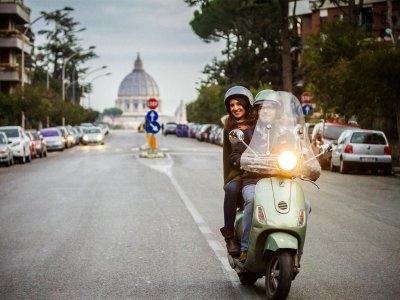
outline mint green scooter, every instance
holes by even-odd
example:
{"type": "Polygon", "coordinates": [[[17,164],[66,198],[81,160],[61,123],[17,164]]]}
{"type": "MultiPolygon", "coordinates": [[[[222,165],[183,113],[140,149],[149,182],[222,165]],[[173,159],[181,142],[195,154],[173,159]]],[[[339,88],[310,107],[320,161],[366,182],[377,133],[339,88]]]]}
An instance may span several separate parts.
{"type": "MultiPolygon", "coordinates": [[[[267,299],[285,299],[290,291],[291,283],[299,272],[306,234],[308,213],[302,186],[296,179],[311,181],[319,177],[321,169],[313,154],[309,140],[304,128],[304,121],[299,102],[292,94],[284,92],[277,92],[271,95],[280,102],[281,108],[279,122],[266,125],[261,114],[249,144],[245,143],[245,135],[239,130],[233,130],[230,134],[230,140],[232,144],[242,143],[246,149],[241,156],[240,160],[242,169],[249,172],[261,174],[262,178],[256,183],[253,216],[247,258],[243,263],[237,258],[228,255],[228,259],[231,266],[237,273],[242,284],[247,285],[253,285],[257,280],[265,275],[265,290],[267,299]],[[285,142],[279,141],[278,135],[285,135],[285,142]],[[283,120],[283,116],[291,121],[283,120]]],[[[243,210],[239,209],[236,216],[235,231],[235,240],[240,243],[242,236],[242,226],[243,210]]]]}

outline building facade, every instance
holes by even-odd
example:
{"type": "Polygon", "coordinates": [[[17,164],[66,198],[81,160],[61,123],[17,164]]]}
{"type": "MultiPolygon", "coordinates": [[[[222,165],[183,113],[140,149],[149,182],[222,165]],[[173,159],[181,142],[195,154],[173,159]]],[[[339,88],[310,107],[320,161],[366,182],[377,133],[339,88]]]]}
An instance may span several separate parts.
{"type": "Polygon", "coordinates": [[[30,24],[30,9],[25,6],[22,0],[0,0],[0,90],[4,93],[12,93],[18,86],[22,85],[22,79],[24,84],[31,84],[31,79],[28,72],[30,67],[25,62],[29,59],[32,49],[30,41],[26,35],[28,27],[24,27],[30,24]],[[22,63],[22,59],[24,56],[24,63],[22,63]],[[23,51],[25,55],[21,55],[23,51]]]}

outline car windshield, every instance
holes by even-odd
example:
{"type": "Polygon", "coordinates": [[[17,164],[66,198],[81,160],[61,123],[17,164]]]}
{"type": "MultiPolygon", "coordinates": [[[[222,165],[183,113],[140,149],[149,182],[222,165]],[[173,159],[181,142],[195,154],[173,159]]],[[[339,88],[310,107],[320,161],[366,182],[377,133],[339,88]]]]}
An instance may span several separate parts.
{"type": "Polygon", "coordinates": [[[347,129],[349,128],[344,126],[339,126],[325,125],[324,128],[324,137],[327,139],[333,140],[337,140],[342,132],[347,129]]]}
{"type": "Polygon", "coordinates": [[[356,144],[374,144],[385,145],[386,143],[385,139],[382,134],[378,133],[364,132],[354,132],[352,136],[350,142],[356,144]]]}
{"type": "Polygon", "coordinates": [[[7,136],[9,138],[19,137],[18,129],[14,128],[8,128],[6,129],[1,129],[0,131],[4,132],[7,136]]]}
{"type": "Polygon", "coordinates": [[[43,130],[40,132],[43,137],[50,137],[59,136],[59,132],[56,130],[43,130]]]}
{"type": "Polygon", "coordinates": [[[100,128],[97,128],[93,127],[91,128],[86,128],[85,127],[84,132],[90,134],[101,133],[101,132],[100,128]]]}
{"type": "Polygon", "coordinates": [[[0,134],[0,144],[7,144],[6,137],[2,134],[0,134]]]}

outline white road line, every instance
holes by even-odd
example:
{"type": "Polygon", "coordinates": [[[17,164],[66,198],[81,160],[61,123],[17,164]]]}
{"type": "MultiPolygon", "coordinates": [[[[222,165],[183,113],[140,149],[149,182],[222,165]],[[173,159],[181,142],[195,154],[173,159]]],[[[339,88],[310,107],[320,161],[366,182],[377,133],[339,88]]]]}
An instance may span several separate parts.
{"type": "Polygon", "coordinates": [[[215,238],[215,234],[209,234],[213,233],[182,188],[172,173],[172,169],[173,161],[168,153],[166,160],[167,164],[151,164],[151,160],[146,159],[142,159],[137,156],[138,161],[143,164],[159,172],[166,174],[170,179],[172,184],[194,220],[205,239],[217,258],[219,259],[224,270],[233,287],[237,289],[243,299],[261,299],[254,290],[243,286],[240,282],[235,272],[231,267],[226,256],[225,247],[215,238]]]}

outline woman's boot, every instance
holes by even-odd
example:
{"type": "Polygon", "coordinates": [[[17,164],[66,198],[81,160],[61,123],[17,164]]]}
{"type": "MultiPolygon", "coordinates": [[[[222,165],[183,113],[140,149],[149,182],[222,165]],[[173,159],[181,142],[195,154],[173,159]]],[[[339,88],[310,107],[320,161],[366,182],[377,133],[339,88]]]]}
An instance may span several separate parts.
{"type": "Polygon", "coordinates": [[[241,254],[241,250],[240,246],[234,239],[234,230],[230,230],[225,228],[226,227],[222,227],[220,230],[222,234],[225,239],[226,245],[228,252],[230,255],[235,257],[240,255],[241,254]]]}

